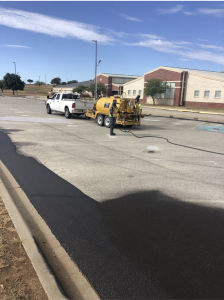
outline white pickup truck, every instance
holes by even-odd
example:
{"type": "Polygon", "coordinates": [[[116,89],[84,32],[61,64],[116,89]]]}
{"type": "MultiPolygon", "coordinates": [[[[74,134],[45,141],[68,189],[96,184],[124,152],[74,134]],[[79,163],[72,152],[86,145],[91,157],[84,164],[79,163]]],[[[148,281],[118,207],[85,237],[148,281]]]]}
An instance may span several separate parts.
{"type": "Polygon", "coordinates": [[[56,94],[46,102],[46,109],[48,114],[51,114],[52,111],[63,113],[64,113],[66,118],[69,119],[73,114],[73,116],[77,116],[84,115],[87,109],[91,109],[94,103],[81,100],[79,96],[77,94],[61,93],[56,93],[56,94]]]}

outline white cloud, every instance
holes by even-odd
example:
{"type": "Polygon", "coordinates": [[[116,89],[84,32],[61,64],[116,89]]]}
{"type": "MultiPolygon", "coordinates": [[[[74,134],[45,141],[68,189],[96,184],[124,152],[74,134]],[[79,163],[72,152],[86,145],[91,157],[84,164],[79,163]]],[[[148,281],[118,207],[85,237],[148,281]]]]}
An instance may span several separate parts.
{"type": "Polygon", "coordinates": [[[184,61],[192,61],[190,59],[180,58],[179,59],[179,60],[184,61]]]}
{"type": "Polygon", "coordinates": [[[144,40],[146,41],[142,41],[135,43],[126,43],[126,45],[133,46],[137,46],[148,47],[156,51],[158,51],[164,53],[168,53],[172,54],[177,55],[183,59],[190,59],[201,60],[210,61],[214,62],[218,64],[224,65],[224,55],[211,52],[203,51],[199,51],[192,48],[188,48],[183,45],[187,42],[172,42],[163,40],[149,39],[144,40]]]}
{"type": "Polygon", "coordinates": [[[198,13],[192,12],[188,12],[183,10],[183,13],[187,15],[194,15],[198,13]]]}
{"type": "Polygon", "coordinates": [[[144,38],[159,39],[163,39],[163,37],[157,35],[151,34],[146,34],[138,33],[140,34],[136,34],[136,36],[144,38]]]}
{"type": "Polygon", "coordinates": [[[200,47],[205,48],[217,50],[222,51],[224,50],[224,48],[222,47],[211,45],[207,45],[199,44],[200,47]]]}
{"type": "Polygon", "coordinates": [[[92,42],[92,40],[96,40],[100,43],[106,44],[110,43],[115,40],[111,36],[99,33],[100,28],[93,25],[90,25],[74,21],[69,21],[48,16],[40,14],[34,13],[18,10],[9,9],[0,7],[0,25],[2,25],[18,29],[21,29],[38,33],[40,33],[63,38],[75,38],[90,42],[92,42]]]}
{"type": "Polygon", "coordinates": [[[216,17],[223,17],[224,15],[224,9],[217,9],[203,8],[198,10],[199,12],[199,13],[203,14],[212,15],[216,17]]]}
{"type": "Polygon", "coordinates": [[[31,49],[33,48],[25,46],[17,45],[1,45],[5,47],[19,48],[27,48],[31,49]]]}
{"type": "Polygon", "coordinates": [[[168,9],[158,9],[157,11],[161,14],[171,14],[176,13],[182,10],[183,6],[181,5],[177,5],[176,7],[168,9]]]}
{"type": "Polygon", "coordinates": [[[130,17],[122,13],[120,13],[120,16],[125,19],[127,20],[139,22],[141,22],[143,21],[139,19],[134,17],[130,17]]]}

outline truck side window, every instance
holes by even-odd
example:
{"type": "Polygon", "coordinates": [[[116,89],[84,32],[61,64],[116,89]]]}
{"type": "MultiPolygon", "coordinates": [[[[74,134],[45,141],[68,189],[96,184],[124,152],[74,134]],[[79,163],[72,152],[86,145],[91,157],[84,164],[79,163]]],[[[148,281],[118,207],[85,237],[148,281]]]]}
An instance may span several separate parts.
{"type": "Polygon", "coordinates": [[[53,101],[55,99],[57,94],[56,94],[52,97],[53,101]]]}
{"type": "Polygon", "coordinates": [[[60,94],[58,94],[56,98],[56,99],[60,99],[60,94]]]}

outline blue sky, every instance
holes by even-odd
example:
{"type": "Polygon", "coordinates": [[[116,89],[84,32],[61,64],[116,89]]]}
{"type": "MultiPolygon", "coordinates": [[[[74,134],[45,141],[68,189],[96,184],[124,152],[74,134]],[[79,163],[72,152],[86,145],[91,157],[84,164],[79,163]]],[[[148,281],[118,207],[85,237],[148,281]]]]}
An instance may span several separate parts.
{"type": "Polygon", "coordinates": [[[14,73],[14,66],[12,62],[16,62],[17,71],[23,80],[28,79],[45,81],[45,75],[48,84],[55,77],[59,77],[64,81],[76,79],[80,82],[95,78],[95,44],[91,40],[98,40],[98,60],[102,60],[96,73],[109,73],[133,75],[141,75],[160,66],[167,66],[216,71],[224,71],[224,1],[217,2],[203,1],[198,2],[168,1],[127,1],[123,2],[89,1],[23,1],[0,1],[0,30],[1,34],[0,49],[0,80],[7,72],[14,73]]]}

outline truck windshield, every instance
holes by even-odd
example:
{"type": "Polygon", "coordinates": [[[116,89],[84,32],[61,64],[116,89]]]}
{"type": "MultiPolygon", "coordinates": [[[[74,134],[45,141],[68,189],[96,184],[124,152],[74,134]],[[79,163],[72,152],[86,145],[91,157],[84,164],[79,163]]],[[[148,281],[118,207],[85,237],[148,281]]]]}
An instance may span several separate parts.
{"type": "Polygon", "coordinates": [[[79,95],[75,94],[63,94],[62,99],[76,99],[80,98],[79,95]]]}

